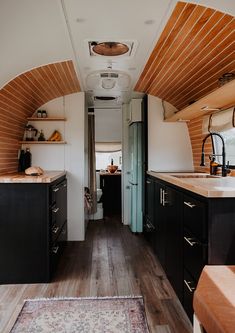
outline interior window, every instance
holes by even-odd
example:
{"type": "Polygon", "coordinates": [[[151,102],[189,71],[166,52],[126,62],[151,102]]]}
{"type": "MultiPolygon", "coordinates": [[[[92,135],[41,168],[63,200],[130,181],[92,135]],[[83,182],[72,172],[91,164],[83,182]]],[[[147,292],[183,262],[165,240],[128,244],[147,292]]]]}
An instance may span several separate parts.
{"type": "MultiPolygon", "coordinates": [[[[222,132],[220,132],[220,133],[224,139],[225,143],[226,161],[226,165],[229,160],[229,166],[235,168],[235,128],[232,128],[232,129],[222,132]]],[[[221,154],[222,150],[222,146],[221,141],[219,137],[214,137],[214,141],[215,151],[216,154],[221,154]]],[[[220,164],[222,163],[222,159],[219,155],[216,159],[220,164]]]]}
{"type": "Polygon", "coordinates": [[[113,159],[113,163],[114,165],[118,165],[118,169],[121,170],[122,164],[122,151],[120,150],[121,151],[109,152],[96,152],[96,170],[106,170],[108,165],[112,164],[111,163],[111,159],[113,159]]]}

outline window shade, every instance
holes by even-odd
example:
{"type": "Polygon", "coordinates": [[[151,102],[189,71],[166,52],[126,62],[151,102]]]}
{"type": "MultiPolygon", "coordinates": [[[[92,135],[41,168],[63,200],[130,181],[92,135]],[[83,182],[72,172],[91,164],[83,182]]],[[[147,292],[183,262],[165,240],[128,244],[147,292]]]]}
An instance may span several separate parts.
{"type": "Polygon", "coordinates": [[[203,119],[202,128],[202,134],[206,134],[210,132],[222,132],[231,129],[235,126],[235,107],[232,107],[232,108],[221,111],[218,112],[204,117],[203,119]]]}
{"type": "Polygon", "coordinates": [[[120,151],[122,148],[122,146],[121,142],[96,142],[95,145],[95,151],[98,152],[113,152],[120,151]]]}

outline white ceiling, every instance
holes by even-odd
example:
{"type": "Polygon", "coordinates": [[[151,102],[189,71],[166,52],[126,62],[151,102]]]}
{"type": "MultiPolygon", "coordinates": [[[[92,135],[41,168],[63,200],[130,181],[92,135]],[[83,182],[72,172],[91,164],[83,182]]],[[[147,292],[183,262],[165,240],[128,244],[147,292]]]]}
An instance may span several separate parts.
{"type": "MultiPolygon", "coordinates": [[[[144,67],[148,58],[160,35],[177,1],[173,0],[97,0],[19,0],[0,0],[0,69],[1,73],[0,80],[0,87],[16,76],[35,67],[54,62],[73,59],[81,86],[83,91],[89,91],[91,102],[93,94],[121,96],[119,103],[128,99],[136,82],[144,67]],[[87,42],[92,40],[115,41],[135,41],[133,57],[110,57],[89,56],[87,42]],[[87,76],[94,72],[107,70],[110,65],[115,72],[122,71],[130,77],[130,86],[124,88],[116,86],[112,89],[93,89],[87,86],[87,76]]],[[[187,2],[199,3],[203,5],[221,10],[230,14],[235,14],[235,0],[199,0],[187,2]]]]}

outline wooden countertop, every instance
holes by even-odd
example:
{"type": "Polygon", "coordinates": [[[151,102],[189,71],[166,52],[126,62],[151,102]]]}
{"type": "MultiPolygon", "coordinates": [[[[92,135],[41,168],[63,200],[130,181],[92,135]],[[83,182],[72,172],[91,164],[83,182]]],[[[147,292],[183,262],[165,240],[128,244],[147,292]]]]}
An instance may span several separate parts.
{"type": "Polygon", "coordinates": [[[169,173],[165,173],[150,171],[148,171],[147,174],[177,186],[208,198],[211,197],[218,198],[231,197],[235,197],[235,177],[227,176],[228,177],[215,176],[211,176],[207,174],[199,173],[175,173],[173,172],[169,173]]]}
{"type": "Polygon", "coordinates": [[[43,175],[39,176],[30,176],[26,175],[23,173],[18,173],[10,174],[0,175],[0,183],[50,183],[63,176],[66,175],[66,171],[44,171],[43,175]]]}
{"type": "Polygon", "coordinates": [[[118,171],[114,173],[106,172],[100,172],[99,174],[102,176],[118,176],[122,174],[120,173],[122,172],[118,171]]]}
{"type": "Polygon", "coordinates": [[[235,333],[235,266],[223,266],[225,265],[216,266],[210,265],[212,266],[205,266],[200,277],[194,296],[193,303],[194,311],[198,319],[208,333],[212,332],[215,333],[235,333]]]}

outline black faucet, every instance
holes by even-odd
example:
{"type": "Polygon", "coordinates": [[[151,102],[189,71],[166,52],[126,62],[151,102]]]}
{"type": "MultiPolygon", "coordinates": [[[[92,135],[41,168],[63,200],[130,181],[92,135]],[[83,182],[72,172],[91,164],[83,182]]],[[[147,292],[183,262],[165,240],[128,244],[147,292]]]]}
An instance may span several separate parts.
{"type": "Polygon", "coordinates": [[[212,156],[222,156],[222,176],[225,177],[229,172],[229,170],[226,165],[226,161],[225,146],[224,140],[222,136],[218,133],[214,132],[210,132],[203,140],[202,146],[201,161],[200,166],[205,166],[205,159],[204,146],[207,139],[209,137],[213,138],[213,136],[219,136],[222,142],[222,154],[220,155],[215,155],[214,152],[214,146],[213,148],[213,152],[212,156]]]}

